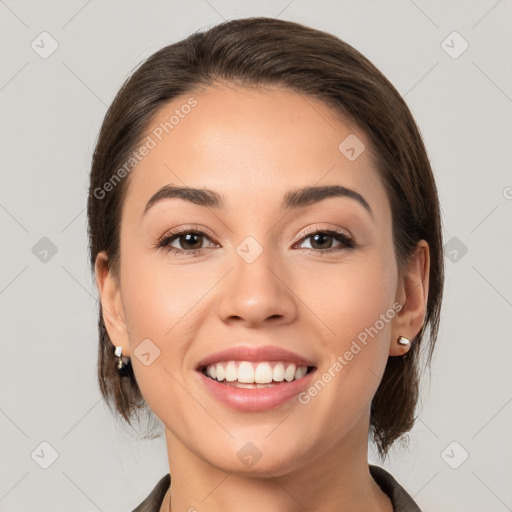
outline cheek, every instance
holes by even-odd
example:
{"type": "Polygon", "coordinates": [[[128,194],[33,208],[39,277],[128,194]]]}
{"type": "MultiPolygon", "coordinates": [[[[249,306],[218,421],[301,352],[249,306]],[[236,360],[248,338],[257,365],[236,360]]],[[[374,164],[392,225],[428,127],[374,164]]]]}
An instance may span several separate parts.
{"type": "MultiPolygon", "coordinates": [[[[316,305],[311,308],[322,321],[317,323],[322,334],[317,341],[322,345],[319,351],[323,352],[322,371],[319,376],[323,382],[333,382],[330,396],[325,395],[323,401],[319,401],[315,407],[341,407],[349,414],[350,410],[357,417],[356,411],[362,411],[367,405],[376,391],[381,379],[388,359],[390,334],[393,320],[396,314],[394,306],[397,276],[392,248],[387,251],[376,247],[351,255],[338,265],[317,266],[315,273],[315,287],[302,287],[304,303],[316,305]]],[[[332,426],[334,434],[339,426],[335,421],[332,426]]]]}
{"type": "Polygon", "coordinates": [[[175,332],[180,332],[184,325],[190,323],[189,315],[206,292],[215,283],[211,272],[203,272],[201,266],[184,266],[167,264],[164,251],[158,256],[133,251],[123,263],[127,269],[122,281],[123,293],[123,305],[127,321],[130,326],[131,339],[135,343],[142,338],[154,338],[163,344],[165,340],[172,339],[175,332]]]}
{"type": "Polygon", "coordinates": [[[300,398],[305,406],[304,415],[325,418],[321,431],[312,430],[312,440],[321,435],[328,439],[341,439],[359,419],[369,413],[371,401],[379,385],[388,359],[390,330],[395,313],[393,307],[396,285],[396,277],[392,257],[386,258],[383,251],[376,248],[348,256],[340,265],[317,265],[314,275],[315,287],[311,286],[311,278],[305,279],[300,292],[304,301],[317,315],[314,319],[317,334],[318,352],[322,358],[317,378],[300,398]],[[343,414],[333,415],[333,411],[343,411],[343,414]]]}
{"type": "Polygon", "coordinates": [[[211,272],[206,276],[191,268],[185,272],[184,267],[166,265],[165,257],[151,257],[140,250],[125,250],[122,264],[121,277],[122,299],[126,323],[128,327],[133,369],[142,393],[150,408],[158,414],[167,408],[164,402],[165,398],[181,396],[182,392],[179,384],[183,379],[183,362],[186,357],[188,347],[200,325],[198,314],[201,304],[200,300],[215,282],[211,272]]]}
{"type": "MultiPolygon", "coordinates": [[[[364,253],[354,254],[339,264],[327,265],[323,266],[319,265],[309,275],[314,275],[314,287],[310,278],[305,279],[300,294],[306,304],[311,305],[311,309],[318,313],[328,338],[335,339],[342,345],[351,340],[356,339],[359,334],[374,325],[384,314],[392,315],[396,288],[396,270],[392,258],[386,258],[375,249],[364,253]]],[[[382,327],[382,322],[378,322],[379,330],[386,331],[390,324],[389,320],[382,327]]]]}

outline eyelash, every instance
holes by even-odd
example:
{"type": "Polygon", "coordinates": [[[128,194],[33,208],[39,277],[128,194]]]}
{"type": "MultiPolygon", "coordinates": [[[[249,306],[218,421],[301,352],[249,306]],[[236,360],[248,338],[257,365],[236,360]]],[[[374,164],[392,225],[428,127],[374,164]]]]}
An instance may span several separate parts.
{"type": "MultiPolygon", "coordinates": [[[[164,250],[168,253],[175,255],[185,254],[194,257],[201,256],[210,247],[188,250],[182,249],[178,249],[169,245],[173,241],[187,234],[203,235],[208,238],[208,235],[200,230],[188,228],[182,228],[166,233],[162,238],[158,240],[154,246],[155,248],[164,250]]],[[[331,230],[320,230],[316,229],[306,233],[296,244],[300,243],[317,234],[323,234],[333,238],[345,245],[338,248],[332,248],[325,250],[304,248],[308,253],[321,254],[333,252],[338,252],[345,249],[352,249],[356,247],[354,239],[341,231],[331,230]]]]}

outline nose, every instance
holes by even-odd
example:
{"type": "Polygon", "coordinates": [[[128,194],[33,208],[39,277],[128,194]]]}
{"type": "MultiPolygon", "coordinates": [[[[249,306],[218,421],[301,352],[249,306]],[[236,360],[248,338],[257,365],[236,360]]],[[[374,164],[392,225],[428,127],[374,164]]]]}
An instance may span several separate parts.
{"type": "Polygon", "coordinates": [[[217,306],[219,315],[223,322],[228,323],[237,322],[253,328],[268,322],[283,324],[291,323],[297,318],[298,310],[297,298],[293,292],[293,286],[292,279],[282,263],[276,261],[269,250],[264,250],[255,260],[250,263],[235,253],[233,259],[234,267],[223,282],[217,306]]]}

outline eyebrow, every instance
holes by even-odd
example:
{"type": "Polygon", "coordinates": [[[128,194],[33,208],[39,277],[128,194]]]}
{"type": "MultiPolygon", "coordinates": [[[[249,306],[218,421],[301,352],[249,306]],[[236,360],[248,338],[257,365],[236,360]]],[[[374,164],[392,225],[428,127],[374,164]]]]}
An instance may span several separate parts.
{"type": "MultiPolygon", "coordinates": [[[[281,204],[281,210],[289,210],[297,208],[305,207],[331,197],[346,197],[354,200],[364,207],[373,219],[373,211],[368,203],[361,194],[351,189],[338,185],[330,185],[328,186],[313,186],[292,190],[286,193],[281,204]]],[[[177,198],[185,200],[198,205],[218,209],[225,207],[222,196],[213,190],[188,187],[181,187],[168,184],[159,189],[148,201],[143,212],[144,216],[150,208],[162,200],[177,198]]]]}

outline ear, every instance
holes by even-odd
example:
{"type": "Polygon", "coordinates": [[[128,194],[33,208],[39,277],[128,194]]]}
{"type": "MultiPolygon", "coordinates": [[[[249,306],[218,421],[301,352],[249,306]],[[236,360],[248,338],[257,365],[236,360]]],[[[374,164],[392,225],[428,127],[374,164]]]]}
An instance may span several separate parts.
{"type": "Polygon", "coordinates": [[[101,251],[97,256],[95,262],[95,273],[97,286],[99,291],[102,310],[102,314],[106,330],[114,346],[123,346],[122,356],[130,356],[130,349],[127,325],[125,321],[124,313],[119,284],[110,271],[108,265],[108,257],[105,251],[101,251]]]}
{"type": "Polygon", "coordinates": [[[399,356],[403,355],[408,351],[410,347],[398,344],[397,340],[399,336],[403,336],[412,342],[413,339],[422,328],[426,312],[428,296],[429,284],[430,256],[428,243],[424,240],[420,240],[417,245],[415,253],[410,260],[408,266],[403,275],[400,276],[397,288],[396,301],[403,306],[396,316],[392,331],[392,338],[390,342],[389,356],[399,356]]]}

